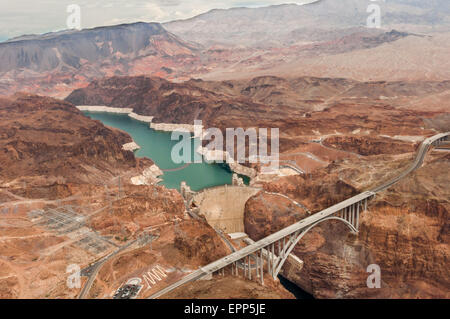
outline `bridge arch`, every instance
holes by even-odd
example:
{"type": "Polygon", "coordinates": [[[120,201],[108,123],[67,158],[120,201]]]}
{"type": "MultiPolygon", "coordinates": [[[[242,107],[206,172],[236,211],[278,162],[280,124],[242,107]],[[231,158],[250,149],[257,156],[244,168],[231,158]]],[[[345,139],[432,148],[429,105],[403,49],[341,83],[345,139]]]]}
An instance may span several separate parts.
{"type": "Polygon", "coordinates": [[[290,254],[300,240],[312,229],[323,222],[330,220],[337,220],[342,222],[350,229],[352,233],[358,233],[358,231],[353,224],[352,224],[345,219],[335,216],[330,216],[316,222],[300,232],[295,232],[294,235],[295,239],[293,241],[289,241],[287,246],[285,245],[274,264],[274,271],[272,274],[273,278],[276,278],[281,270],[282,267],[290,254]]]}

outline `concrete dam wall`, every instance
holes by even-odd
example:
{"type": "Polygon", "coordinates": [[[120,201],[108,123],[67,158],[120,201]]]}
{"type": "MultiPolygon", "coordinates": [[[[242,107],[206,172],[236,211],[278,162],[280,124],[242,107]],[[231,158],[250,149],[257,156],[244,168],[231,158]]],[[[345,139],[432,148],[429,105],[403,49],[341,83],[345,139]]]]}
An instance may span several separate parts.
{"type": "Polygon", "coordinates": [[[257,194],[262,189],[244,186],[234,186],[226,185],[207,189],[195,194],[193,198],[193,203],[200,208],[200,215],[203,215],[211,226],[222,230],[227,233],[244,232],[244,213],[245,205],[249,198],[257,194]]]}

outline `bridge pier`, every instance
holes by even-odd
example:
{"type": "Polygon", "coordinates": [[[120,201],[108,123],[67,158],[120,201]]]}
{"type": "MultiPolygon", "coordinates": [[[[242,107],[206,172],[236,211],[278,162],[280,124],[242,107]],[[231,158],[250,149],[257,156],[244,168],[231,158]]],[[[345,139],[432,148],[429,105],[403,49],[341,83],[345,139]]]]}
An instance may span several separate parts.
{"type": "Polygon", "coordinates": [[[349,220],[350,224],[352,224],[353,226],[354,222],[355,206],[353,205],[350,206],[350,211],[351,211],[349,220]]]}
{"type": "Polygon", "coordinates": [[[252,274],[251,263],[251,255],[249,255],[248,258],[248,262],[249,276],[250,281],[251,279],[252,274]]]}
{"type": "Polygon", "coordinates": [[[264,285],[264,264],[263,253],[262,248],[259,253],[260,257],[260,274],[261,284],[264,285]]]}
{"type": "Polygon", "coordinates": [[[257,279],[261,277],[260,272],[260,268],[258,255],[258,251],[255,252],[255,256],[256,262],[255,260],[256,266],[256,270],[255,268],[256,272],[255,270],[256,277],[257,279]]]}
{"type": "Polygon", "coordinates": [[[357,208],[356,221],[355,226],[356,224],[356,229],[359,233],[359,221],[360,207],[360,203],[358,203],[357,208]]]}

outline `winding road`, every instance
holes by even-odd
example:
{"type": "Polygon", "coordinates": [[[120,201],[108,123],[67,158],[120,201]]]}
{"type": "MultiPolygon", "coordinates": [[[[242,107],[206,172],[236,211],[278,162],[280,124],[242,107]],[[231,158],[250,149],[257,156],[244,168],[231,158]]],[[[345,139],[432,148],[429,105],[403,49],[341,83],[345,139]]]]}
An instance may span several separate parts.
{"type": "Polygon", "coordinates": [[[84,286],[78,297],[78,299],[85,299],[89,292],[96,278],[98,273],[103,265],[104,264],[109,260],[129,247],[134,244],[138,240],[134,240],[121,247],[117,250],[109,255],[104,257],[90,267],[94,267],[90,274],[88,280],[84,286]]]}

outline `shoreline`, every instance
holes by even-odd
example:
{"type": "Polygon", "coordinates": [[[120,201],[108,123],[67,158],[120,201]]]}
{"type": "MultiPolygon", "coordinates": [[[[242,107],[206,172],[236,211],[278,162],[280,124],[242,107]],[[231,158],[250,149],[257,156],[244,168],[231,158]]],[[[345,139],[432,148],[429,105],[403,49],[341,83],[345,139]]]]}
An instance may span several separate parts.
{"type": "Polygon", "coordinates": [[[195,125],[187,124],[183,124],[163,123],[150,123],[150,128],[151,128],[157,131],[171,132],[180,131],[184,132],[195,133],[194,126],[195,125]]]}
{"type": "Polygon", "coordinates": [[[202,155],[205,160],[214,162],[216,161],[220,161],[223,163],[227,164],[232,172],[237,174],[246,176],[253,180],[258,176],[258,172],[254,169],[250,167],[247,167],[235,162],[229,161],[227,160],[231,157],[227,151],[222,151],[218,150],[210,151],[205,147],[200,146],[195,150],[198,154],[202,155]]]}
{"type": "MultiPolygon", "coordinates": [[[[154,116],[145,116],[134,113],[132,108],[121,108],[105,106],[93,106],[81,105],[75,107],[81,111],[103,113],[122,114],[126,114],[130,117],[141,122],[148,123],[150,128],[156,131],[170,132],[181,131],[187,132],[195,134],[195,125],[189,124],[158,123],[152,123],[154,116]]],[[[219,157],[226,162],[232,172],[241,175],[248,176],[251,180],[256,179],[259,175],[255,169],[244,166],[238,163],[227,163],[226,159],[228,159],[229,155],[227,151],[222,151],[213,155],[207,152],[203,146],[201,149],[197,149],[196,152],[203,156],[206,161],[212,160],[213,161],[219,157]]]]}
{"type": "Polygon", "coordinates": [[[159,123],[153,123],[154,116],[148,116],[140,115],[134,112],[132,108],[120,108],[105,106],[94,106],[80,105],[75,107],[82,112],[104,113],[119,114],[127,114],[131,118],[141,122],[148,123],[150,128],[159,131],[167,132],[182,131],[193,133],[195,133],[195,126],[190,124],[159,123]]]}
{"type": "Polygon", "coordinates": [[[126,151],[130,151],[133,152],[133,153],[141,148],[134,140],[132,142],[128,143],[122,145],[122,149],[126,151]]]}
{"type": "Polygon", "coordinates": [[[141,122],[148,123],[152,123],[152,121],[154,117],[152,116],[147,116],[141,115],[134,113],[132,108],[118,108],[106,106],[89,106],[79,105],[81,106],[76,106],[77,109],[81,111],[93,112],[98,113],[104,113],[123,114],[127,114],[129,117],[141,122]]]}
{"type": "Polygon", "coordinates": [[[155,185],[164,180],[158,177],[160,177],[164,174],[160,168],[155,164],[153,164],[153,165],[143,170],[141,175],[135,176],[131,178],[131,183],[134,185],[155,185]]]}

